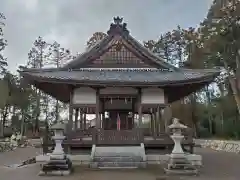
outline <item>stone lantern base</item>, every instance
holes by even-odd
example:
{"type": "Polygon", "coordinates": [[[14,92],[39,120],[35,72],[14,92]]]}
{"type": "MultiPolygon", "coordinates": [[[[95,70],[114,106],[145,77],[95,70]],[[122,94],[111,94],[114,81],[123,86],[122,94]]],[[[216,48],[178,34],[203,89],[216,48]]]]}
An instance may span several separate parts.
{"type": "Polygon", "coordinates": [[[187,158],[184,154],[175,154],[177,155],[171,154],[169,157],[169,162],[168,160],[167,168],[164,169],[166,174],[185,175],[197,175],[198,173],[198,169],[189,162],[187,158]]]}
{"type": "Polygon", "coordinates": [[[39,175],[57,175],[61,176],[68,175],[72,172],[72,168],[73,169],[71,160],[67,157],[63,150],[62,145],[62,143],[65,138],[64,133],[64,129],[65,125],[63,124],[54,124],[51,129],[54,130],[54,135],[52,138],[55,142],[55,147],[53,151],[50,155],[50,158],[48,162],[47,160],[47,163],[43,165],[39,175]]]}
{"type": "Polygon", "coordinates": [[[61,160],[59,157],[57,158],[50,156],[50,160],[45,164],[43,165],[41,170],[39,174],[40,176],[47,175],[51,175],[62,176],[71,174],[72,170],[73,169],[71,160],[70,160],[65,154],[61,160]]]}

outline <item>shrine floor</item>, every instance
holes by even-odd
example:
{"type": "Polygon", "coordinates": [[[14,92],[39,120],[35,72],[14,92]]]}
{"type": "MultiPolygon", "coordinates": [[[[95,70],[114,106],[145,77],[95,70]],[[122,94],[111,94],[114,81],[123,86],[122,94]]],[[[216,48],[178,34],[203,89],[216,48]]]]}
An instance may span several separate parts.
{"type": "MultiPolygon", "coordinates": [[[[102,180],[111,179],[120,180],[124,179],[139,180],[156,180],[157,177],[165,176],[161,168],[155,166],[151,168],[144,170],[116,170],[118,171],[110,170],[94,170],[84,169],[79,167],[75,170],[74,174],[68,177],[41,177],[37,176],[39,169],[39,165],[34,164],[21,168],[14,169],[1,167],[0,168],[1,179],[5,180],[29,180],[33,179],[38,180],[57,180],[61,179],[76,180],[91,180],[95,179],[102,180]]],[[[240,162],[240,155],[234,154],[235,153],[218,152],[208,149],[200,148],[196,148],[196,154],[201,154],[203,157],[203,162],[204,166],[201,170],[199,177],[179,177],[175,179],[192,180],[239,180],[240,174],[239,168],[240,162]]],[[[18,149],[14,151],[0,154],[0,166],[7,165],[15,163],[20,163],[20,161],[25,160],[30,157],[34,157],[39,150],[34,148],[24,148],[22,149],[18,149]]],[[[170,178],[166,180],[174,180],[170,178]]]]}

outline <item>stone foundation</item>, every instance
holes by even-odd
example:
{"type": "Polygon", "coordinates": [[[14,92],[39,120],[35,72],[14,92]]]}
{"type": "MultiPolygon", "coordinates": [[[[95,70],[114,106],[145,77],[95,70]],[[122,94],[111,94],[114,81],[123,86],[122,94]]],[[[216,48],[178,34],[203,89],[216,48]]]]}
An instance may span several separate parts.
{"type": "MultiPolygon", "coordinates": [[[[91,161],[91,155],[67,155],[67,157],[71,160],[73,165],[75,166],[80,165],[84,165],[89,166],[91,161]]],[[[150,155],[146,155],[146,163],[151,165],[158,164],[165,164],[169,159],[169,155],[164,155],[152,154],[150,155]]],[[[189,162],[191,162],[192,165],[201,167],[202,165],[202,159],[201,155],[198,155],[190,154],[186,156],[189,162]]],[[[36,158],[37,163],[39,164],[43,164],[50,160],[50,155],[38,155],[36,158]]]]}
{"type": "Polygon", "coordinates": [[[41,170],[39,174],[40,176],[45,175],[57,175],[61,176],[68,175],[72,172],[72,168],[73,169],[71,160],[66,156],[62,157],[61,159],[57,157],[58,158],[55,158],[50,155],[49,160],[47,161],[41,166],[41,170]]]}

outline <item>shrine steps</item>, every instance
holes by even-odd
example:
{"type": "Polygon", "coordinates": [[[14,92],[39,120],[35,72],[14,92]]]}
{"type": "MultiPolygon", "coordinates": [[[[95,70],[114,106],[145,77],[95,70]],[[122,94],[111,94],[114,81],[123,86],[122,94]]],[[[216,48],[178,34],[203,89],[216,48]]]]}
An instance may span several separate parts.
{"type": "Polygon", "coordinates": [[[142,143],[141,145],[137,146],[112,146],[98,147],[94,145],[93,146],[91,156],[91,161],[90,166],[91,168],[108,169],[123,169],[138,168],[142,168],[146,166],[146,158],[144,146],[142,143]]]}

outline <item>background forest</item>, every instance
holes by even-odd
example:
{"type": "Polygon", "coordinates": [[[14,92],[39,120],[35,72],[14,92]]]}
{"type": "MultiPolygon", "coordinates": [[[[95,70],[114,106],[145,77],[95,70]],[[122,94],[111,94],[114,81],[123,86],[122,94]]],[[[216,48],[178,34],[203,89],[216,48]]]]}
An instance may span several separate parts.
{"type": "MultiPolygon", "coordinates": [[[[168,62],[178,67],[187,68],[216,68],[220,69],[222,73],[214,83],[206,87],[200,91],[170,105],[164,112],[163,118],[167,119],[172,116],[180,119],[188,125],[194,128],[196,135],[203,138],[212,137],[235,139],[240,139],[240,133],[240,50],[240,2],[225,4],[221,4],[214,1],[205,19],[199,24],[198,28],[193,28],[183,29],[179,26],[173,30],[160,35],[159,39],[153,40],[148,40],[143,42],[144,46],[157,55],[162,57],[168,62]]],[[[19,75],[15,75],[8,71],[8,59],[4,55],[4,50],[7,45],[7,41],[4,37],[4,29],[6,18],[4,14],[0,14],[0,72],[1,76],[0,83],[0,114],[1,124],[0,128],[1,136],[8,134],[14,129],[21,132],[22,135],[31,132],[31,134],[38,136],[40,128],[46,128],[57,121],[64,121],[63,113],[67,106],[32,87],[26,84],[19,75]]],[[[38,37],[34,42],[28,54],[28,63],[24,66],[19,66],[19,69],[27,67],[32,68],[59,67],[76,57],[67,49],[62,47],[57,41],[51,44],[45,41],[42,37],[38,37]]],[[[97,32],[88,40],[86,48],[90,48],[107,35],[101,32],[97,32]]]]}

